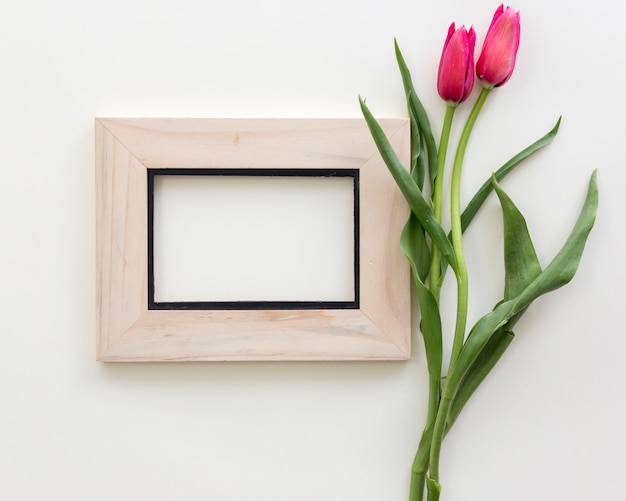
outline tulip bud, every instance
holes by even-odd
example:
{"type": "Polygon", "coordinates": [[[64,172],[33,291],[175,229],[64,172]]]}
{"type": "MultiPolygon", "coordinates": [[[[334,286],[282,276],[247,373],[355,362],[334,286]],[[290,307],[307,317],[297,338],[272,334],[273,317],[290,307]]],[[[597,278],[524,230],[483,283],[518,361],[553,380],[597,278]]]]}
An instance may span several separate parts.
{"type": "Polygon", "coordinates": [[[519,11],[514,11],[510,6],[505,9],[502,4],[496,11],[486,36],[476,67],[477,77],[484,82],[485,87],[498,87],[507,82],[511,76],[515,65],[520,38],[520,18],[519,11]]]}
{"type": "Polygon", "coordinates": [[[474,52],[476,37],[474,29],[466,30],[464,26],[456,29],[453,22],[449,27],[448,34],[443,49],[439,67],[437,87],[440,96],[449,103],[458,104],[466,99],[472,91],[474,83],[474,52]]]}

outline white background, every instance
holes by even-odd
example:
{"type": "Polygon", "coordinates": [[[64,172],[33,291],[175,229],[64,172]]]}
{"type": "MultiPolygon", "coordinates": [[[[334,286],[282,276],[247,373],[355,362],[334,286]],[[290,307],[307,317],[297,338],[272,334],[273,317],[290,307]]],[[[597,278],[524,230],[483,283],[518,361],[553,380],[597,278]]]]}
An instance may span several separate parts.
{"type": "MultiPolygon", "coordinates": [[[[398,37],[436,131],[440,130],[444,106],[435,93],[435,77],[441,47],[450,21],[475,25],[480,45],[497,3],[492,1],[344,0],[282,0],[219,2],[182,0],[36,1],[6,2],[0,18],[0,131],[1,143],[0,214],[0,499],[22,501],[145,500],[406,501],[410,466],[425,416],[427,372],[415,314],[414,357],[410,362],[324,363],[103,364],[95,361],[95,227],[93,117],[97,116],[300,117],[359,117],[357,94],[363,95],[377,117],[405,117],[404,99],[393,53],[393,36],[398,37]]],[[[515,343],[473,399],[444,443],[441,469],[444,501],[623,500],[626,489],[626,334],[625,251],[626,180],[624,155],[626,67],[625,6],[617,2],[518,0],[522,18],[522,39],[515,75],[488,100],[467,153],[463,195],[466,201],[492,170],[552,127],[561,113],[564,121],[556,141],[503,183],[526,216],[543,264],[558,250],[575,219],[592,169],[598,168],[602,205],[578,274],[569,286],[538,301],[518,325],[515,343]]],[[[491,200],[467,235],[472,321],[493,305],[501,291],[501,229],[497,203],[491,200]]],[[[446,294],[446,311],[453,312],[453,294],[446,294]]],[[[457,127],[468,108],[458,111],[457,127]]]]}
{"type": "Polygon", "coordinates": [[[154,176],[154,298],[155,302],[209,301],[355,301],[354,207],[354,177],[216,176],[154,176]]]}

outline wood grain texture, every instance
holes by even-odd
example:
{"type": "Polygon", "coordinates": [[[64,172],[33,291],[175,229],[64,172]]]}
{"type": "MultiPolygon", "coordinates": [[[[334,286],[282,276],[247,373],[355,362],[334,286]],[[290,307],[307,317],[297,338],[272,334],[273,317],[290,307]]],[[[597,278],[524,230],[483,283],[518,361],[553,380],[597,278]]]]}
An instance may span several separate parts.
{"type": "MultiPolygon", "coordinates": [[[[97,118],[95,125],[96,144],[97,224],[97,359],[103,361],[310,360],[402,360],[410,357],[410,274],[408,264],[399,248],[399,237],[408,213],[408,208],[376,149],[363,119],[179,119],[97,118]],[[360,309],[342,310],[196,311],[147,309],[147,173],[148,168],[283,168],[360,169],[360,309]]],[[[381,125],[401,158],[408,164],[409,146],[409,122],[405,119],[381,120],[381,125]]]]}

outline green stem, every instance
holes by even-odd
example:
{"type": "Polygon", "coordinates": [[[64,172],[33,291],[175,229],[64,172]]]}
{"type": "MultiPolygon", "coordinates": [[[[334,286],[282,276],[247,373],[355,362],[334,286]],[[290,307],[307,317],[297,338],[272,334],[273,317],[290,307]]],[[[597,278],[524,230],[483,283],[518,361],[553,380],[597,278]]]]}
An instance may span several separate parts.
{"type": "MultiPolygon", "coordinates": [[[[423,500],[433,426],[437,414],[441,392],[441,379],[440,374],[429,374],[429,399],[426,425],[413,463],[409,501],[419,501],[423,500]]],[[[447,104],[437,158],[437,168],[433,190],[433,213],[437,221],[441,222],[442,216],[443,182],[446,157],[452,123],[456,105],[447,104]]],[[[441,252],[433,242],[431,250],[431,261],[429,274],[430,278],[429,288],[438,304],[440,295],[441,283],[441,252]]]]}
{"type": "Polygon", "coordinates": [[[429,404],[427,418],[427,426],[431,426],[434,422],[436,418],[438,410],[441,394],[441,377],[430,376],[429,385],[429,404]]]}
{"type": "Polygon", "coordinates": [[[462,242],[462,232],[460,201],[461,185],[461,173],[466,149],[473,127],[491,89],[483,88],[468,118],[460,138],[454,161],[451,182],[450,204],[451,210],[451,225],[452,243],[458,268],[457,279],[457,311],[456,322],[450,361],[450,368],[455,365],[463,345],[467,318],[468,298],[468,277],[462,242]]]}
{"type": "MultiPolygon", "coordinates": [[[[453,117],[457,104],[447,104],[439,147],[438,156],[438,162],[433,193],[433,212],[436,219],[441,223],[442,217],[443,182],[445,165],[449,139],[453,117]]],[[[433,244],[432,246],[430,272],[430,282],[429,287],[437,302],[439,302],[441,285],[441,253],[438,247],[433,244]]]]}
{"type": "MultiPolygon", "coordinates": [[[[457,317],[449,370],[452,370],[457,361],[463,346],[467,315],[468,293],[467,270],[463,253],[460,201],[460,187],[462,166],[468,142],[475,123],[491,89],[483,88],[468,118],[460,138],[453,165],[450,200],[451,200],[451,220],[453,248],[458,268],[457,276],[458,290],[457,317]]],[[[446,431],[446,424],[453,398],[456,392],[458,383],[451,385],[451,379],[447,378],[443,389],[436,419],[434,424],[433,435],[430,449],[429,468],[429,484],[434,486],[434,498],[438,498],[439,480],[439,462],[442,442],[446,431]]]]}
{"type": "Polygon", "coordinates": [[[426,474],[428,470],[428,465],[433,432],[434,422],[430,422],[424,430],[418,448],[412,467],[412,472],[410,490],[409,501],[423,501],[424,497],[425,484],[426,480],[426,474]]]}
{"type": "Polygon", "coordinates": [[[444,437],[446,419],[441,416],[448,416],[452,399],[450,399],[445,392],[440,403],[438,415],[434,425],[432,443],[431,441],[429,464],[429,478],[434,482],[439,483],[439,462],[442,442],[444,437]]]}

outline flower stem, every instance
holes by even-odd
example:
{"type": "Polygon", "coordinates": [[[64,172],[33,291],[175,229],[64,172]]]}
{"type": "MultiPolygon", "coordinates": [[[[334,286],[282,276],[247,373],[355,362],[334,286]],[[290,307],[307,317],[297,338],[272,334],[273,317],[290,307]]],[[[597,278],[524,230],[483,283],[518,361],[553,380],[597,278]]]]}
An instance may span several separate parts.
{"type": "MultiPolygon", "coordinates": [[[[468,142],[475,123],[491,89],[483,88],[468,118],[461,135],[453,164],[450,199],[451,203],[451,222],[453,247],[458,268],[457,278],[458,290],[457,315],[449,371],[453,369],[458,359],[463,346],[467,316],[468,292],[467,270],[463,251],[460,202],[460,188],[462,167],[468,142]]],[[[447,378],[442,393],[434,426],[429,459],[429,485],[433,485],[433,499],[439,499],[439,462],[442,442],[446,431],[446,424],[452,401],[457,389],[450,384],[451,379],[447,378]]]]}
{"type": "Polygon", "coordinates": [[[451,209],[451,231],[453,248],[458,267],[457,280],[457,315],[450,361],[450,369],[455,365],[463,345],[467,318],[468,298],[468,277],[463,248],[460,201],[461,183],[461,174],[466,148],[475,123],[491,89],[484,87],[468,117],[460,138],[453,165],[450,199],[451,209]]]}
{"type": "MultiPolygon", "coordinates": [[[[441,391],[441,375],[429,374],[429,396],[427,418],[427,425],[422,435],[418,449],[413,463],[409,501],[419,501],[423,500],[433,426],[437,415],[441,391]]],[[[455,104],[447,104],[437,158],[437,169],[434,182],[432,202],[434,215],[438,222],[442,221],[443,177],[451,127],[456,106],[455,104]]],[[[439,302],[441,283],[441,252],[433,242],[431,250],[430,277],[429,288],[437,303],[439,302]]]]}
{"type": "MultiPolygon", "coordinates": [[[[443,182],[445,165],[449,139],[453,117],[457,104],[447,104],[441,136],[439,145],[437,170],[433,192],[433,212],[437,220],[441,223],[442,217],[443,182]]],[[[441,253],[438,247],[433,244],[432,246],[430,270],[429,273],[430,279],[429,288],[438,303],[439,302],[441,286],[441,253]]]]}
{"type": "Polygon", "coordinates": [[[412,472],[410,490],[409,501],[423,501],[427,473],[434,425],[434,422],[429,422],[426,428],[424,429],[412,467],[412,472]]]}

